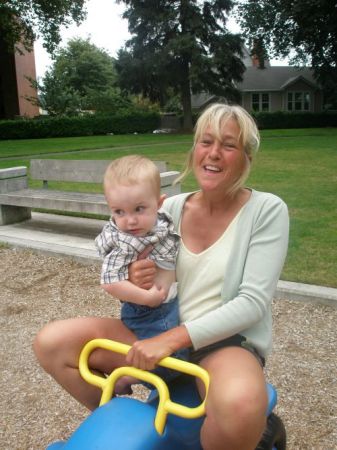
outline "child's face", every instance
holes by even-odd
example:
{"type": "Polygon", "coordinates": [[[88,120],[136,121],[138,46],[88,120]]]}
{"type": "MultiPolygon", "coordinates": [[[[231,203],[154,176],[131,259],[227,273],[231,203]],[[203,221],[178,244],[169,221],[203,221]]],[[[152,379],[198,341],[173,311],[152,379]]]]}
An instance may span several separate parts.
{"type": "Polygon", "coordinates": [[[135,185],[119,185],[107,188],[105,192],[108,204],[111,210],[113,219],[120,230],[137,236],[145,236],[153,227],[156,223],[157,219],[157,213],[163,202],[165,196],[158,197],[150,183],[143,183],[135,185]]]}

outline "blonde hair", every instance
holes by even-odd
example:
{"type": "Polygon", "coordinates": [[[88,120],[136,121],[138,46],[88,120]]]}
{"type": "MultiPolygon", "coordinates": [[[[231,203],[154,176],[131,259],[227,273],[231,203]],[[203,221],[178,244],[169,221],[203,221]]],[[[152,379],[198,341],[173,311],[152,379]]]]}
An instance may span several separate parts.
{"type": "Polygon", "coordinates": [[[233,194],[243,186],[250,173],[251,163],[259,147],[260,141],[260,137],[258,129],[251,115],[241,106],[216,103],[209,106],[200,116],[196,124],[193,145],[187,157],[185,169],[176,182],[182,181],[190,172],[193,166],[193,156],[195,147],[200,138],[209,126],[216,138],[221,141],[222,134],[224,125],[231,119],[235,120],[239,127],[240,131],[239,138],[243,146],[246,157],[245,167],[240,175],[231,188],[229,194],[233,194]]]}
{"type": "Polygon", "coordinates": [[[130,155],[116,159],[111,162],[105,171],[103,183],[105,193],[107,193],[107,189],[112,188],[118,185],[122,185],[126,186],[145,182],[149,182],[158,198],[160,195],[160,174],[156,165],[149,159],[145,157],[137,155],[130,155]]]}

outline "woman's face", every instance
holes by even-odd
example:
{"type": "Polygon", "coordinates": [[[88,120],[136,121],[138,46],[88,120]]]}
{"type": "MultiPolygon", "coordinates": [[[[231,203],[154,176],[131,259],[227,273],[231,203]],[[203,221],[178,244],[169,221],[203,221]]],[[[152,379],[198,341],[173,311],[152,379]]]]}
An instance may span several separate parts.
{"type": "Polygon", "coordinates": [[[246,157],[243,146],[240,139],[240,129],[237,123],[234,119],[230,119],[224,124],[220,138],[215,135],[210,126],[202,133],[195,146],[193,154],[193,171],[201,190],[205,192],[212,191],[220,192],[224,193],[228,192],[245,168],[246,161],[246,157]]]}

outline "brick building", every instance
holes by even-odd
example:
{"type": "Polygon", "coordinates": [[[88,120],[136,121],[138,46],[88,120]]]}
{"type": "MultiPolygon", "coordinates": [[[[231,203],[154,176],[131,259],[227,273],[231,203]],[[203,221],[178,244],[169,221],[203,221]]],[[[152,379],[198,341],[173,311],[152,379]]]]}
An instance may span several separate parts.
{"type": "Polygon", "coordinates": [[[34,51],[28,52],[21,46],[22,55],[19,51],[11,52],[8,50],[7,45],[0,37],[0,119],[13,119],[19,117],[33,117],[39,115],[39,107],[29,102],[25,97],[37,97],[37,92],[31,85],[27,77],[36,80],[35,62],[34,51]]]}

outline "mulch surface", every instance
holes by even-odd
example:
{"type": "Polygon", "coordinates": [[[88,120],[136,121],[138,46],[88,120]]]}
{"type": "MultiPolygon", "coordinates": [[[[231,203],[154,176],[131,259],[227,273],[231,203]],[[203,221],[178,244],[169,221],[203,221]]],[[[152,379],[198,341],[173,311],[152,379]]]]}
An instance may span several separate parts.
{"type": "MultiPolygon", "coordinates": [[[[44,450],[49,443],[68,437],[89,413],[61,389],[37,364],[31,346],[35,334],[46,323],[52,320],[70,317],[94,315],[103,316],[119,315],[119,303],[103,292],[99,285],[99,265],[83,265],[66,258],[51,257],[32,252],[0,247],[0,304],[1,348],[2,362],[0,370],[1,403],[0,408],[0,449],[5,450],[44,450]]],[[[284,300],[276,300],[273,305],[274,327],[274,351],[267,361],[266,372],[268,380],[277,387],[279,400],[276,411],[285,423],[288,437],[288,450],[337,450],[337,361],[336,357],[337,339],[336,327],[337,319],[337,310],[331,307],[284,300]]],[[[145,395],[141,388],[135,393],[141,397],[145,395]]]]}

